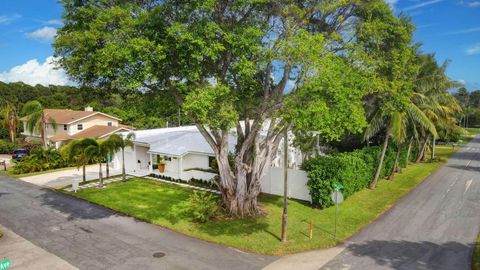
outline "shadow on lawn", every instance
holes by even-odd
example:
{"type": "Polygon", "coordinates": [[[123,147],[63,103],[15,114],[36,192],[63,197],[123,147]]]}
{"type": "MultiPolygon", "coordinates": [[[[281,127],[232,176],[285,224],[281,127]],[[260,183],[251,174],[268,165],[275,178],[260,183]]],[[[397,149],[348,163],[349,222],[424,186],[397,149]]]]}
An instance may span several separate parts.
{"type": "Polygon", "coordinates": [[[470,269],[471,259],[471,255],[475,245],[473,244],[465,244],[457,242],[448,242],[441,244],[434,243],[426,241],[417,242],[401,241],[387,241],[374,240],[363,243],[358,243],[348,245],[346,249],[349,253],[344,253],[326,265],[321,269],[336,269],[342,265],[349,264],[355,265],[359,269],[374,269],[375,267],[369,260],[363,262],[355,257],[367,257],[375,261],[377,268],[404,269],[470,269]],[[355,256],[351,259],[350,255],[355,256]]]}

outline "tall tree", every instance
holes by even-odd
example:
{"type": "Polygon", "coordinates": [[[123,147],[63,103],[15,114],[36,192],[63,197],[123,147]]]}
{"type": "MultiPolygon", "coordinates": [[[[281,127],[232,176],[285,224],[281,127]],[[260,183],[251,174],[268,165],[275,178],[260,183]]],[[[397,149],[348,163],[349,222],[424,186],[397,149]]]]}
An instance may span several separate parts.
{"type": "Polygon", "coordinates": [[[47,140],[47,126],[49,123],[54,130],[57,130],[57,125],[54,119],[45,114],[44,108],[40,102],[34,100],[26,103],[23,107],[21,113],[23,116],[27,116],[26,128],[31,134],[40,133],[40,134],[44,147],[48,147],[47,140]]]}
{"type": "Polygon", "coordinates": [[[109,137],[108,142],[111,146],[113,151],[118,151],[120,150],[122,154],[122,180],[124,181],[126,180],[125,161],[125,148],[129,147],[133,148],[134,145],[133,141],[135,138],[135,133],[132,132],[126,135],[114,134],[113,134],[109,137]]]}
{"type": "Polygon", "coordinates": [[[152,0],[130,1],[85,1],[63,0],[65,25],[59,30],[55,44],[56,55],[61,57],[60,63],[73,79],[83,84],[122,91],[143,90],[152,92],[167,91],[174,97],[184,112],[196,125],[215,153],[220,175],[219,187],[225,208],[232,215],[257,214],[260,210],[256,202],[260,191],[260,180],[267,172],[281,140],[283,131],[290,126],[317,132],[328,141],[338,139],[345,131],[358,132],[365,124],[360,98],[365,94],[365,81],[357,75],[362,66],[348,57],[351,28],[356,22],[354,16],[357,9],[365,6],[362,1],[307,1],[299,2],[266,0],[210,1],[195,0],[183,1],[174,0],[158,1],[152,0]],[[229,135],[233,127],[237,137],[234,164],[229,163],[229,135]],[[308,101],[305,109],[297,102],[308,101]],[[302,116],[315,116],[308,120],[302,116]]]}
{"type": "Polygon", "coordinates": [[[402,17],[398,18],[392,12],[390,7],[384,1],[370,1],[364,9],[359,9],[359,15],[360,21],[355,28],[356,36],[360,44],[361,52],[368,55],[366,62],[373,72],[373,93],[366,98],[366,105],[369,123],[364,135],[367,141],[375,135],[383,138],[383,144],[376,172],[368,188],[375,188],[383,168],[383,160],[391,137],[400,147],[405,138],[407,118],[409,115],[408,111],[414,110],[410,101],[413,91],[413,80],[417,71],[415,63],[415,48],[411,46],[413,27],[408,18],[402,17]]]}
{"type": "Polygon", "coordinates": [[[17,131],[17,121],[18,123],[17,109],[11,103],[7,103],[3,108],[2,110],[1,110],[4,116],[4,125],[8,130],[10,138],[12,143],[15,143],[17,131]]]}

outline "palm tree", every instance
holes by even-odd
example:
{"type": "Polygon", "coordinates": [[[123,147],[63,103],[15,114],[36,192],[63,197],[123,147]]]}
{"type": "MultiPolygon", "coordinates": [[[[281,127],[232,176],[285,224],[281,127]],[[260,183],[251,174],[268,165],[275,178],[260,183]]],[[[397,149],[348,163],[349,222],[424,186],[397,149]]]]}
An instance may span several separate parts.
{"type": "Polygon", "coordinates": [[[404,108],[404,111],[397,110],[385,111],[382,106],[377,106],[369,125],[364,134],[366,140],[384,130],[384,139],[381,154],[373,180],[369,185],[369,189],[374,189],[376,186],[382,170],[386,151],[387,150],[390,137],[397,145],[397,151],[394,166],[388,178],[392,179],[396,171],[399,171],[399,159],[402,148],[406,138],[409,125],[418,125],[423,127],[436,137],[437,135],[435,127],[421,110],[414,103],[407,103],[404,108]]]}
{"type": "Polygon", "coordinates": [[[108,147],[105,141],[98,141],[94,139],[89,138],[85,138],[87,144],[89,145],[84,148],[84,153],[87,158],[88,161],[94,163],[98,163],[99,165],[99,183],[98,187],[101,188],[103,187],[103,179],[102,164],[108,152],[108,147]]]}
{"type": "Polygon", "coordinates": [[[8,103],[3,107],[2,111],[4,115],[4,124],[5,126],[8,130],[11,140],[12,143],[14,143],[16,139],[17,125],[18,118],[17,116],[17,112],[16,108],[12,104],[8,103]]]}
{"type": "Polygon", "coordinates": [[[106,156],[105,158],[106,162],[106,178],[108,178],[110,177],[110,173],[109,168],[110,159],[114,154],[117,151],[116,142],[117,141],[109,139],[103,142],[103,147],[105,148],[106,156]]]}
{"type": "Polygon", "coordinates": [[[31,133],[38,132],[40,133],[44,147],[49,146],[47,145],[46,130],[47,124],[51,124],[53,129],[55,130],[57,129],[57,125],[54,119],[45,114],[44,109],[41,103],[35,100],[26,103],[23,107],[21,113],[23,116],[27,116],[28,118],[26,125],[27,130],[31,133]]]}
{"type": "Polygon", "coordinates": [[[134,144],[133,141],[135,138],[135,133],[131,132],[125,136],[117,134],[114,134],[110,136],[109,140],[112,144],[115,151],[121,150],[122,154],[122,180],[124,181],[126,180],[125,163],[125,148],[128,147],[133,147],[134,144]]]}
{"type": "MultiPolygon", "coordinates": [[[[449,130],[456,130],[458,127],[456,121],[456,114],[460,113],[462,109],[456,98],[448,92],[449,89],[462,86],[456,82],[450,80],[446,74],[447,62],[440,65],[436,62],[434,55],[430,54],[418,54],[418,61],[420,69],[415,86],[415,92],[412,100],[425,114],[441,133],[446,137],[449,130]]],[[[420,142],[421,150],[417,158],[417,162],[424,159],[428,143],[430,140],[429,134],[420,130],[419,134],[423,135],[420,142]]],[[[431,160],[435,159],[435,142],[436,136],[431,137],[431,160]]]]}
{"type": "Polygon", "coordinates": [[[86,182],[86,167],[90,162],[90,158],[86,155],[85,150],[88,146],[93,145],[95,145],[91,139],[80,139],[82,140],[77,140],[68,145],[68,148],[63,147],[66,149],[70,148],[69,149],[68,157],[70,162],[72,162],[77,165],[77,169],[78,168],[82,167],[82,172],[83,172],[82,176],[83,180],[81,181],[86,182]]]}

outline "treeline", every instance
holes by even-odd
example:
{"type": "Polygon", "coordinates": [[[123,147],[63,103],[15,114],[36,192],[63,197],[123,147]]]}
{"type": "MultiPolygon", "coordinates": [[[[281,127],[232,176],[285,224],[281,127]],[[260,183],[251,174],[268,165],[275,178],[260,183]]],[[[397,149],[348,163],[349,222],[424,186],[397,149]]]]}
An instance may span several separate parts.
{"type": "Polygon", "coordinates": [[[477,128],[480,127],[480,89],[470,92],[465,88],[461,86],[454,94],[454,95],[458,101],[462,106],[463,112],[458,118],[459,124],[463,127],[473,127],[477,128]]]}
{"type": "MultiPolygon", "coordinates": [[[[20,82],[14,83],[6,83],[0,82],[0,108],[4,108],[7,104],[12,106],[19,112],[25,103],[29,101],[36,100],[40,102],[46,108],[70,109],[75,110],[82,110],[87,106],[91,106],[97,111],[101,111],[112,115],[121,118],[123,124],[134,126],[136,128],[141,129],[163,127],[167,125],[178,125],[179,119],[183,125],[187,119],[182,118],[178,108],[172,97],[164,92],[146,93],[139,91],[132,91],[127,93],[111,92],[107,92],[89,87],[57,86],[53,85],[47,86],[38,85],[32,86],[20,82]]],[[[8,131],[4,123],[5,116],[3,112],[0,116],[0,139],[4,139],[8,138],[8,131]]]]}

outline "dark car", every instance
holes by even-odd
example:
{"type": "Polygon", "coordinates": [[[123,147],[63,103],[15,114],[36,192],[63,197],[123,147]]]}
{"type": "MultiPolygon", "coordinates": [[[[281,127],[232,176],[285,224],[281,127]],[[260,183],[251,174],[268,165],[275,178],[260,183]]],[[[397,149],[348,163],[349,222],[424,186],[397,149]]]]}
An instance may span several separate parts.
{"type": "Polygon", "coordinates": [[[23,148],[19,148],[19,149],[14,150],[12,155],[12,159],[17,160],[15,161],[19,161],[21,160],[28,154],[28,150],[23,148]]]}

